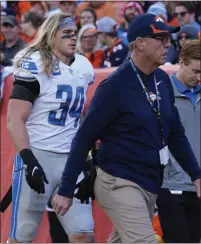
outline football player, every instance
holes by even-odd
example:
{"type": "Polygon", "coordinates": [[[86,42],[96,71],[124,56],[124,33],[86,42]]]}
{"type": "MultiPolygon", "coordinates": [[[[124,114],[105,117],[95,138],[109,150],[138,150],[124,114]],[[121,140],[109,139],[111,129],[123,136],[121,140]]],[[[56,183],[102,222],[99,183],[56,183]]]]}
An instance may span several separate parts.
{"type": "MultiPolygon", "coordinates": [[[[77,28],[73,19],[69,16],[63,13],[59,13],[49,17],[42,25],[39,29],[36,37],[27,47],[18,53],[14,59],[14,84],[8,107],[8,120],[7,125],[17,152],[14,162],[13,180],[12,187],[12,211],[10,235],[8,241],[9,243],[18,242],[32,242],[35,237],[49,198],[57,191],[69,152],[72,140],[78,130],[80,118],[85,103],[88,86],[93,83],[94,75],[93,67],[87,59],[82,55],[76,53],[77,28]]],[[[80,200],[74,197],[74,202],[69,212],[63,217],[58,217],[61,223],[69,237],[69,242],[93,242],[93,230],[94,226],[92,214],[91,203],[87,204],[81,204],[80,200]]],[[[80,182],[83,178],[83,172],[78,179],[80,182]]]]}

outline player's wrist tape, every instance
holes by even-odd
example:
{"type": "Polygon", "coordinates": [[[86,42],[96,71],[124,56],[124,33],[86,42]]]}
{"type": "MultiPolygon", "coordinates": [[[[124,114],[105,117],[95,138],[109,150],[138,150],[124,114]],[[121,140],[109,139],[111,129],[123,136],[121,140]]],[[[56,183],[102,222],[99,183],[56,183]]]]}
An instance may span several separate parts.
{"type": "Polygon", "coordinates": [[[24,163],[24,164],[28,164],[33,158],[35,160],[36,159],[33,153],[30,149],[25,149],[21,150],[19,154],[20,154],[20,156],[22,159],[24,163]]]}

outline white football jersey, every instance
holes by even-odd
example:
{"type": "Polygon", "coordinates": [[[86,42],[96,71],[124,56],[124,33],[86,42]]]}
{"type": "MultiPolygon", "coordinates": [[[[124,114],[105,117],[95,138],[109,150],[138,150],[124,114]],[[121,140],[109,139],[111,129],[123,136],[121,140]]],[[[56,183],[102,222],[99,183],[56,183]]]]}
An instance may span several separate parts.
{"type": "Polygon", "coordinates": [[[92,66],[88,59],[81,55],[77,54],[75,56],[75,60],[70,67],[61,62],[54,66],[54,72],[49,78],[43,69],[41,59],[39,52],[36,52],[31,55],[22,59],[19,69],[14,67],[14,75],[29,82],[33,82],[33,76],[37,79],[40,85],[40,93],[33,105],[32,111],[26,123],[26,127],[29,135],[30,145],[35,148],[43,150],[46,150],[58,153],[68,153],[70,150],[71,142],[77,131],[79,126],[80,116],[83,110],[86,99],[86,93],[89,85],[93,83],[94,79],[94,71],[92,66]]]}

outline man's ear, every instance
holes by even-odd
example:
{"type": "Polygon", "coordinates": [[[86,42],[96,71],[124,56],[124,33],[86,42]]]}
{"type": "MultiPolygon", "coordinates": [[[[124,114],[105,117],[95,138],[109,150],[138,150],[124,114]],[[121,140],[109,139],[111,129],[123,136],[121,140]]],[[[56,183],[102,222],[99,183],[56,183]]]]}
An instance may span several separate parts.
{"type": "Polygon", "coordinates": [[[137,38],[135,42],[135,46],[138,50],[143,51],[145,47],[146,44],[144,40],[142,39],[144,38],[137,38]]]}
{"type": "Polygon", "coordinates": [[[182,57],[179,57],[179,64],[180,66],[184,65],[184,62],[182,57]]]}

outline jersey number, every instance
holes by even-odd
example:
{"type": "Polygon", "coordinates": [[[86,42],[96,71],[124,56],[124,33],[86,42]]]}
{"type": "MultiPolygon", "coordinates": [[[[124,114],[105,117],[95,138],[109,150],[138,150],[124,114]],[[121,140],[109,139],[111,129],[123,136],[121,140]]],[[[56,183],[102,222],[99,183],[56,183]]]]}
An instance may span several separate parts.
{"type": "Polygon", "coordinates": [[[65,122],[67,118],[68,115],[73,118],[75,118],[74,126],[75,128],[79,125],[78,124],[83,107],[84,103],[84,87],[78,86],[76,89],[76,95],[73,104],[71,108],[69,108],[72,101],[73,91],[72,87],[69,85],[58,85],[57,88],[56,99],[61,99],[63,95],[63,93],[66,93],[67,95],[66,101],[61,103],[60,104],[61,113],[60,118],[57,118],[56,113],[57,115],[57,111],[50,111],[48,118],[48,122],[53,125],[61,126],[65,126],[65,122]],[[79,104],[79,108],[78,106],[79,104]]]}

